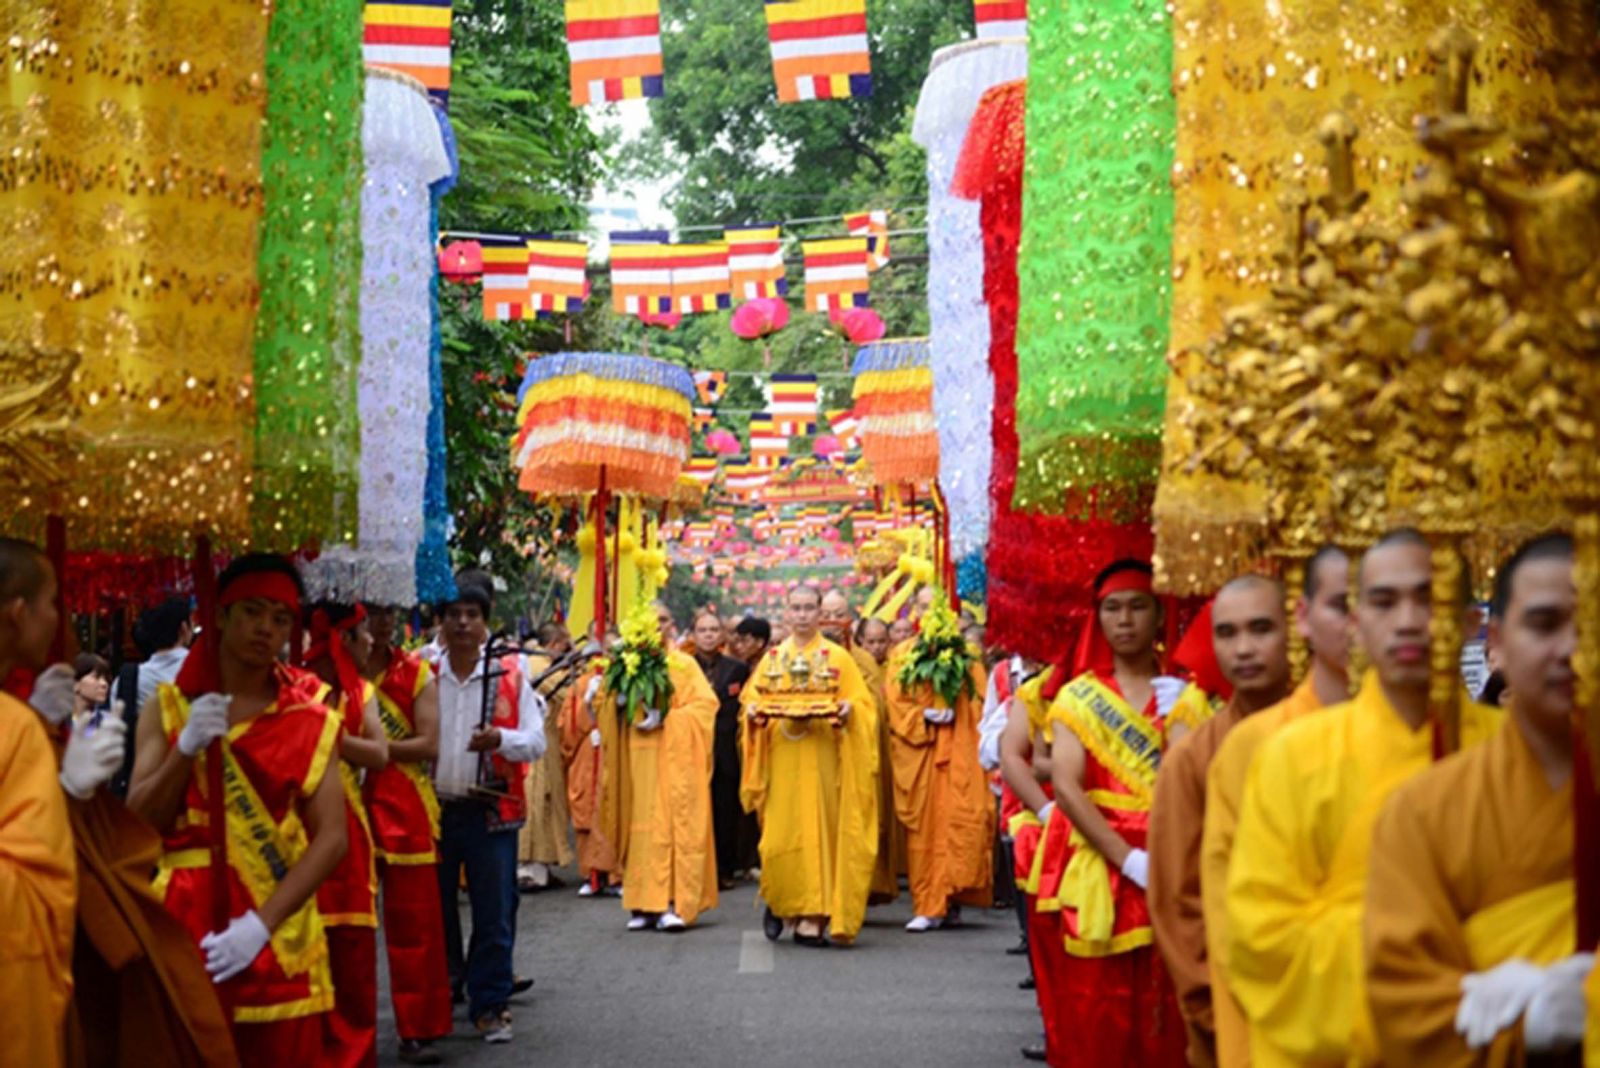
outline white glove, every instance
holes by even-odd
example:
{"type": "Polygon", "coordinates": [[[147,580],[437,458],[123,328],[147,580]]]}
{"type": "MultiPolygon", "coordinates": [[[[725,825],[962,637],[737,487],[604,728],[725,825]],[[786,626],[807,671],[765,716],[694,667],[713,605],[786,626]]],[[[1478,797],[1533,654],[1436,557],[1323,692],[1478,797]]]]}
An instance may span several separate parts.
{"type": "Polygon", "coordinates": [[[1175,705],[1186,686],[1184,680],[1171,676],[1156,676],[1151,681],[1151,688],[1156,700],[1158,715],[1163,716],[1167,715],[1175,705]]]}
{"type": "Polygon", "coordinates": [[[64,722],[72,715],[74,708],[74,692],[75,682],[72,668],[64,663],[51,666],[38,676],[28,703],[53,726],[64,722]]]}
{"type": "Polygon", "coordinates": [[[645,718],[635,723],[636,729],[647,732],[661,728],[663,716],[662,712],[654,708],[647,708],[645,718]]]}
{"type": "Polygon", "coordinates": [[[1513,1025],[1522,1014],[1540,987],[1545,970],[1525,960],[1512,959],[1484,972],[1467,974],[1461,980],[1462,997],[1456,1015],[1455,1028],[1471,1049],[1480,1049],[1490,1044],[1498,1033],[1513,1025]]]}
{"type": "Polygon", "coordinates": [[[583,700],[585,705],[591,705],[600,688],[602,680],[600,676],[596,675],[590,679],[585,690],[583,700]]]}
{"type": "Polygon", "coordinates": [[[1536,1053],[1556,1052],[1576,1045],[1584,1039],[1586,1006],[1583,987],[1595,960],[1594,953],[1579,953],[1559,961],[1545,970],[1539,987],[1530,1000],[1523,1016],[1524,1037],[1528,1051],[1536,1053]]]}
{"type": "Polygon", "coordinates": [[[215,983],[222,983],[245,971],[270,941],[270,933],[256,912],[252,909],[232,920],[224,932],[209,932],[199,943],[206,954],[205,967],[215,983]]]}
{"type": "Polygon", "coordinates": [[[852,712],[852,705],[848,700],[840,702],[839,709],[839,720],[841,724],[847,723],[852,712]]]}
{"type": "Polygon", "coordinates": [[[228,716],[231,697],[217,693],[209,693],[200,696],[191,703],[189,716],[180,733],[177,744],[179,751],[186,757],[194,757],[213,741],[224,736],[228,730],[228,716]]]}
{"type": "Polygon", "coordinates": [[[86,716],[74,723],[63,757],[59,778],[62,787],[69,795],[79,800],[88,800],[98,788],[108,782],[122,764],[125,755],[126,725],[123,719],[121,702],[115,702],[112,710],[97,727],[90,727],[90,718],[86,716]]]}
{"type": "Polygon", "coordinates": [[[1131,849],[1121,865],[1121,874],[1143,889],[1148,889],[1148,873],[1149,861],[1147,852],[1142,849],[1131,849]]]}
{"type": "Polygon", "coordinates": [[[1048,825],[1050,819],[1056,808],[1056,802],[1053,800],[1048,800],[1035,814],[1041,824],[1048,825]]]}
{"type": "Polygon", "coordinates": [[[599,728],[592,728],[589,734],[589,741],[592,747],[597,748],[601,746],[602,737],[599,728]]]}
{"type": "Polygon", "coordinates": [[[926,708],[923,713],[925,721],[933,725],[947,725],[953,722],[955,713],[953,709],[946,709],[926,708]]]}

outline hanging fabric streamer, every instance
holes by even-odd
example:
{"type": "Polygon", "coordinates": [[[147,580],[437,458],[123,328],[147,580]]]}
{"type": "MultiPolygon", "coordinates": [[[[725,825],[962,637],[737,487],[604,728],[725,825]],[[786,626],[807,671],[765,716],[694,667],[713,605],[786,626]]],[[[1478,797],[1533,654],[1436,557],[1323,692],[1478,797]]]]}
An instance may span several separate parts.
{"type": "Polygon", "coordinates": [[[854,362],[854,410],[859,421],[863,455],[871,466],[874,481],[881,485],[929,483],[938,478],[939,454],[932,399],[933,386],[928,339],[910,339],[878,342],[859,349],[854,362]]]}
{"type": "MultiPolygon", "coordinates": [[[[428,604],[442,603],[455,596],[456,591],[447,542],[450,514],[446,492],[447,457],[444,418],[445,399],[443,387],[441,323],[439,301],[440,272],[436,261],[430,288],[430,329],[428,370],[429,404],[426,429],[427,464],[423,502],[423,535],[416,554],[415,568],[418,602],[428,604]]],[[[450,168],[450,172],[430,185],[430,232],[437,235],[439,202],[455,184],[460,172],[453,129],[445,112],[436,107],[435,112],[450,168]]]]}

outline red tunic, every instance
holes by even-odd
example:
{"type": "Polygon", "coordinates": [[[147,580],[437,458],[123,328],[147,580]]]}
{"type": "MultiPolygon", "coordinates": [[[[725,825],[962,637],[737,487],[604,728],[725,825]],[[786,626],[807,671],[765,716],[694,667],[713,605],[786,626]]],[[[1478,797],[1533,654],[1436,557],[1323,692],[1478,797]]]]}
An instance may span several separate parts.
{"type": "MultiPolygon", "coordinates": [[[[376,927],[376,872],[373,840],[361,794],[358,769],[341,759],[338,763],[344,794],[349,845],[346,854],[317,891],[317,903],[326,926],[376,927]]],[[[361,701],[351,701],[348,695],[341,695],[338,708],[345,733],[358,738],[363,734],[363,709],[376,688],[365,682],[361,701]]]]}
{"type": "MultiPolygon", "coordinates": [[[[390,762],[385,768],[367,775],[364,792],[377,853],[387,864],[422,865],[435,863],[440,808],[427,768],[422,762],[390,762]]],[[[417,655],[397,651],[378,686],[381,719],[390,742],[413,739],[417,734],[413,717],[415,700],[432,678],[432,668],[417,655]]]]}

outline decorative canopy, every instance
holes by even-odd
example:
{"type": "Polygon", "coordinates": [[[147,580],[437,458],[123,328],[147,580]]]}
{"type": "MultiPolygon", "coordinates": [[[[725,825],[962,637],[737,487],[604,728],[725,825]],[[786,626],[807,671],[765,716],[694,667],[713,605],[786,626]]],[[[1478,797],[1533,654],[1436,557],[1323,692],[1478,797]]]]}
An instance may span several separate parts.
{"type": "Polygon", "coordinates": [[[939,447],[933,412],[933,375],[927,338],[882,341],[859,348],[853,367],[855,414],[859,421],[863,455],[870,464],[876,481],[882,484],[932,482],[939,476],[939,447]]]}
{"type": "Polygon", "coordinates": [[[532,360],[519,391],[518,431],[512,449],[512,462],[520,471],[519,487],[535,494],[575,495],[593,492],[603,483],[611,490],[655,498],[669,498],[689,456],[691,404],[696,392],[692,377],[687,369],[647,357],[608,353],[557,353],[532,360]]]}

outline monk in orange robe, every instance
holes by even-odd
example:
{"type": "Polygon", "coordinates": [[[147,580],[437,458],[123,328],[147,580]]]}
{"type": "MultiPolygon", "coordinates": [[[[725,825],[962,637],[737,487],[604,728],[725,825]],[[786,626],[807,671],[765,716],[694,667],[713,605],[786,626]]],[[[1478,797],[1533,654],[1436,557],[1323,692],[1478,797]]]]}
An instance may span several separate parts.
{"type": "Polygon", "coordinates": [[[155,890],[192,936],[230,1014],[241,1065],[317,1064],[324,1054],[323,1017],[334,1005],[326,939],[314,894],[347,850],[345,796],[337,769],[341,722],[320,700],[325,687],[316,677],[278,663],[300,610],[301,582],[293,565],[281,557],[250,553],[234,559],[218,580],[219,623],[191,649],[174,685],[163,684],[140,717],[129,805],[162,834],[164,849],[156,871],[155,890]],[[213,797],[212,761],[220,758],[221,792],[213,797]],[[220,845],[225,866],[216,868],[213,845],[220,845]]]}
{"type": "Polygon", "coordinates": [[[1222,710],[1199,723],[1166,753],[1157,776],[1149,836],[1150,868],[1149,905],[1156,943],[1172,977],[1188,1033],[1187,1059],[1192,1068],[1211,1068],[1216,1062],[1212,998],[1201,897],[1200,853],[1208,768],[1227,735],[1245,719],[1281,701],[1288,690],[1287,626],[1282,588],[1275,580],[1247,574],[1226,583],[1196,625],[1206,627],[1213,645],[1214,660],[1232,695],[1222,710]]]}
{"type": "MultiPolygon", "coordinates": [[[[73,928],[77,901],[77,875],[67,807],[49,741],[38,712],[0,690],[0,1004],[5,1007],[4,1055],[19,1065],[57,1065],[63,1061],[63,1025],[72,989],[73,928]]],[[[34,670],[45,662],[58,629],[55,576],[46,558],[32,544],[0,537],[0,680],[9,678],[15,669],[34,670]]],[[[71,699],[72,673],[57,670],[39,679],[39,686],[71,699]]]]}
{"type": "Polygon", "coordinates": [[[936,651],[923,652],[924,648],[942,640],[961,641],[953,613],[941,602],[923,616],[921,634],[891,658],[886,675],[886,708],[891,738],[892,775],[897,816],[906,828],[910,886],[914,915],[905,930],[918,933],[960,923],[960,905],[987,907],[992,901],[995,804],[978,757],[978,727],[987,680],[982,665],[969,653],[964,685],[952,705],[927,682],[911,682],[903,673],[918,655],[936,656],[936,651]]]}
{"type": "Polygon", "coordinates": [[[1382,1064],[1455,1068],[1574,1056],[1585,1035],[1584,979],[1593,967],[1593,952],[1577,953],[1573,867],[1573,653],[1577,644],[1572,543],[1565,535],[1548,535],[1526,544],[1498,571],[1488,641],[1511,695],[1508,722],[1488,740],[1432,767],[1396,790],[1385,805],[1373,833],[1364,929],[1367,984],[1382,1064]]]}
{"type": "Polygon", "coordinates": [[[621,879],[615,851],[600,825],[600,799],[603,784],[601,747],[602,737],[593,709],[601,686],[602,667],[594,666],[578,677],[568,689],[561,718],[561,740],[569,811],[575,834],[578,870],[584,879],[578,890],[579,896],[590,896],[620,887],[621,879]]]}
{"type": "Polygon", "coordinates": [[[1060,687],[1051,700],[1051,765],[1057,803],[1070,825],[1062,873],[1052,900],[1041,891],[1040,909],[1059,911],[1060,935],[1066,954],[1054,997],[1057,1010],[1072,1029],[1055,1068],[1097,1068],[1108,1065],[1178,1066],[1184,1062],[1185,1036],[1170,980],[1153,946],[1147,900],[1149,810],[1163,748],[1165,720],[1157,705],[1155,641],[1160,620],[1149,564],[1124,559],[1107,567],[1095,580],[1096,617],[1085,626],[1085,646],[1074,660],[1085,669],[1060,687]]]}
{"type": "Polygon", "coordinates": [[[1346,669],[1349,645],[1347,600],[1348,560],[1339,549],[1324,545],[1308,562],[1295,623],[1311,654],[1311,669],[1291,694],[1277,705],[1248,717],[1227,732],[1206,773],[1206,795],[1200,853],[1200,885],[1217,1059],[1222,1068],[1245,1068],[1250,1064],[1248,1026],[1228,983],[1225,954],[1227,923],[1225,896],[1229,861],[1249,764],[1260,744],[1285,724],[1327,705],[1341,703],[1349,696],[1346,669]]]}

